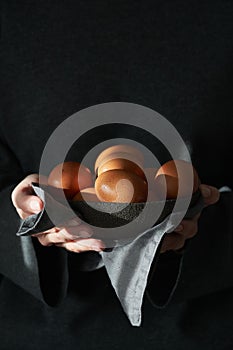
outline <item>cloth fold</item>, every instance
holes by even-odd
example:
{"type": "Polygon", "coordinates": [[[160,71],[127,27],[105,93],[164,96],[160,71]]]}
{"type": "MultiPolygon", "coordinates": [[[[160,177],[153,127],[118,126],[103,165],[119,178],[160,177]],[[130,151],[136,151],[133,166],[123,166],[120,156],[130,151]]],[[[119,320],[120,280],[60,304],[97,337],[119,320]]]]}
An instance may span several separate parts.
{"type": "MultiPolygon", "coordinates": [[[[159,255],[159,250],[160,244],[165,234],[172,231],[177,225],[177,220],[180,216],[179,212],[173,212],[158,224],[137,235],[135,239],[123,245],[117,243],[112,249],[99,253],[102,259],[98,261],[86,261],[86,270],[98,268],[104,265],[117,296],[130,322],[134,326],[140,326],[142,319],[142,305],[149,274],[153,262],[156,263],[156,259],[159,255]]],[[[46,213],[47,206],[50,206],[50,214],[51,208],[56,222],[64,223],[72,218],[72,212],[62,204],[57,201],[38,186],[33,185],[34,192],[41,198],[44,203],[44,207],[40,213],[32,215],[22,221],[18,231],[15,235],[22,236],[29,235],[45,231],[54,226],[53,222],[46,213]]],[[[204,205],[202,197],[200,195],[194,204],[189,208],[185,217],[190,218],[201,210],[204,205]]],[[[171,285],[167,294],[169,301],[173,293],[177,284],[181,269],[182,259],[181,259],[176,273],[176,277],[171,285]]],[[[83,217],[78,212],[78,216],[83,217]]]]}
{"type": "MultiPolygon", "coordinates": [[[[148,277],[152,263],[156,258],[156,254],[159,254],[159,245],[165,233],[171,230],[175,227],[176,219],[177,214],[173,214],[167,218],[160,224],[144,232],[132,242],[123,246],[115,247],[112,252],[103,252],[101,253],[104,263],[112,284],[124,310],[133,326],[141,326],[141,312],[143,299],[148,277]]],[[[177,278],[174,283],[169,294],[170,299],[179,276],[180,269],[177,270],[177,278]]]]}

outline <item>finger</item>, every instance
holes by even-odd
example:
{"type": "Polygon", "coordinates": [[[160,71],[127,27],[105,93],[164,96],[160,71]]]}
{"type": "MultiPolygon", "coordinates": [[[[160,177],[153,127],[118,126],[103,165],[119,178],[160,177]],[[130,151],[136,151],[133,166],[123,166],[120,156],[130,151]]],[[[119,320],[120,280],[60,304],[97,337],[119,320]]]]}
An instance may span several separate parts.
{"type": "Polygon", "coordinates": [[[174,233],[170,233],[166,235],[163,241],[160,252],[163,253],[170,250],[177,250],[183,248],[185,241],[186,240],[184,236],[174,233]]]}
{"type": "Polygon", "coordinates": [[[219,193],[218,189],[212,186],[207,185],[203,184],[202,183],[199,187],[201,192],[204,199],[204,202],[206,206],[213,204],[214,204],[218,201],[220,197],[220,193],[219,193]]]}
{"type": "Polygon", "coordinates": [[[197,234],[198,230],[198,219],[199,215],[197,216],[191,220],[183,220],[181,223],[174,231],[175,232],[185,237],[185,239],[191,238],[195,236],[197,234]]]}
{"type": "Polygon", "coordinates": [[[21,218],[25,219],[27,216],[38,213],[43,209],[43,202],[37,196],[33,195],[30,195],[20,192],[16,200],[17,203],[17,207],[16,208],[21,218]]]}
{"type": "Polygon", "coordinates": [[[27,177],[13,190],[12,195],[12,200],[13,204],[18,211],[19,214],[23,219],[27,213],[29,216],[30,214],[37,213],[42,210],[43,206],[43,203],[40,198],[35,195],[33,190],[31,186],[31,182],[36,182],[39,178],[37,174],[32,174],[27,177]]]}
{"type": "Polygon", "coordinates": [[[69,228],[73,227],[77,227],[77,226],[81,225],[82,221],[79,217],[76,216],[75,218],[71,219],[70,219],[61,225],[59,227],[60,230],[65,229],[69,227],[69,228]]]}
{"type": "MultiPolygon", "coordinates": [[[[31,175],[30,177],[28,176],[15,187],[11,195],[12,200],[13,204],[16,208],[19,208],[19,202],[18,204],[19,198],[19,193],[23,191],[25,195],[28,194],[28,195],[33,194],[32,189],[30,185],[30,181],[31,175]]],[[[32,177],[34,180],[38,179],[38,175],[37,177],[36,174],[32,177]]]]}
{"type": "Polygon", "coordinates": [[[37,237],[37,238],[42,236],[46,234],[55,233],[53,232],[58,232],[61,230],[57,227],[54,227],[46,231],[30,235],[33,237],[37,237]]]}
{"type": "Polygon", "coordinates": [[[38,236],[35,237],[37,237],[39,242],[44,246],[50,246],[57,243],[64,243],[72,240],[69,240],[60,235],[59,236],[59,231],[57,232],[45,234],[47,233],[45,233],[38,236]]]}
{"type": "Polygon", "coordinates": [[[55,228],[41,234],[37,234],[36,236],[42,245],[47,246],[49,246],[53,244],[61,243],[65,243],[71,241],[77,241],[82,239],[91,237],[93,233],[93,232],[87,225],[83,224],[77,227],[68,228],[68,227],[61,230],[55,228]]]}
{"type": "Polygon", "coordinates": [[[95,251],[99,252],[103,250],[105,247],[102,241],[93,239],[79,239],[81,240],[70,242],[60,243],[56,244],[56,246],[64,248],[72,252],[74,252],[78,253],[88,251],[95,251]]]}
{"type": "Polygon", "coordinates": [[[84,224],[81,224],[77,226],[66,227],[61,229],[59,233],[59,234],[67,239],[75,239],[80,237],[84,238],[88,238],[92,236],[93,235],[93,231],[88,225],[84,224]]]}
{"type": "Polygon", "coordinates": [[[78,217],[76,216],[75,218],[71,219],[64,224],[62,225],[64,226],[60,226],[61,228],[61,229],[65,227],[75,227],[81,224],[82,222],[82,220],[78,217]]]}

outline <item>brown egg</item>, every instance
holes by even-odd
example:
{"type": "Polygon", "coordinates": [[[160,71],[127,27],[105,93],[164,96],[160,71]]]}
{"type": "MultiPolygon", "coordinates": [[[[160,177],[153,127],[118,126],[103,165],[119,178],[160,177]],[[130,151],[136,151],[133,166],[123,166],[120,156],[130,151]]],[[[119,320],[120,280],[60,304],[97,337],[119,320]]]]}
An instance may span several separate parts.
{"type": "Polygon", "coordinates": [[[108,161],[104,162],[99,166],[98,171],[98,176],[107,171],[112,170],[122,170],[134,173],[135,174],[142,178],[144,180],[145,180],[145,176],[143,170],[135,163],[127,159],[119,158],[115,158],[117,159],[112,159],[108,161]]]}
{"type": "Polygon", "coordinates": [[[99,200],[96,194],[95,188],[93,187],[89,187],[91,188],[86,188],[77,193],[72,199],[72,201],[78,201],[95,202],[99,202],[99,200]]]}
{"type": "Polygon", "coordinates": [[[118,155],[111,158],[125,158],[130,160],[136,163],[137,164],[142,165],[144,161],[144,157],[141,151],[134,147],[130,145],[127,145],[121,144],[119,145],[115,145],[107,148],[100,153],[96,160],[95,165],[95,172],[96,172],[98,168],[106,158],[108,160],[112,159],[107,157],[114,155],[113,154],[118,155]],[[119,155],[122,153],[124,156],[119,155]]]}
{"type": "Polygon", "coordinates": [[[190,190],[189,185],[189,172],[191,168],[193,176],[193,187],[192,192],[197,191],[200,183],[198,175],[195,169],[192,164],[186,161],[182,160],[171,160],[162,165],[157,172],[155,179],[155,185],[159,192],[160,187],[160,193],[165,192],[164,186],[167,185],[167,190],[166,199],[176,199],[178,192],[179,183],[182,183],[180,197],[186,197],[190,190]],[[180,176],[178,180],[178,174],[176,166],[178,167],[180,176]]]}
{"type": "Polygon", "coordinates": [[[96,193],[98,197],[101,201],[108,202],[128,203],[133,202],[145,202],[147,198],[147,183],[140,177],[133,173],[127,172],[123,170],[112,170],[102,173],[96,180],[95,185],[96,193]]]}
{"type": "Polygon", "coordinates": [[[138,159],[138,158],[133,155],[128,153],[118,152],[117,153],[113,153],[110,155],[109,155],[103,159],[102,160],[99,164],[98,168],[96,168],[96,172],[98,175],[98,169],[104,165],[106,163],[110,161],[112,161],[118,159],[122,159],[127,160],[134,163],[135,164],[140,168],[143,168],[143,163],[141,163],[138,159]]]}
{"type": "Polygon", "coordinates": [[[91,172],[88,168],[81,164],[77,162],[73,161],[69,161],[57,165],[50,173],[48,179],[48,185],[58,188],[63,189],[65,194],[68,199],[71,199],[76,193],[85,188],[93,186],[93,181],[91,172]]]}
{"type": "Polygon", "coordinates": [[[146,175],[147,182],[152,182],[150,183],[154,182],[155,177],[158,170],[158,168],[145,168],[144,171],[145,177],[146,175]]]}
{"type": "Polygon", "coordinates": [[[160,201],[162,198],[160,194],[157,190],[158,189],[149,190],[148,188],[148,193],[147,202],[158,201],[160,201]]]}
{"type": "Polygon", "coordinates": [[[158,193],[158,191],[155,185],[155,176],[158,169],[159,168],[145,168],[144,170],[145,180],[147,181],[148,185],[148,196],[147,201],[157,201],[161,199],[160,196],[160,189],[158,193]]]}
{"type": "Polygon", "coordinates": [[[166,175],[161,174],[161,175],[156,176],[154,183],[155,187],[155,191],[153,192],[156,192],[161,200],[170,199],[174,199],[177,197],[178,189],[178,179],[179,178],[166,175]]]}

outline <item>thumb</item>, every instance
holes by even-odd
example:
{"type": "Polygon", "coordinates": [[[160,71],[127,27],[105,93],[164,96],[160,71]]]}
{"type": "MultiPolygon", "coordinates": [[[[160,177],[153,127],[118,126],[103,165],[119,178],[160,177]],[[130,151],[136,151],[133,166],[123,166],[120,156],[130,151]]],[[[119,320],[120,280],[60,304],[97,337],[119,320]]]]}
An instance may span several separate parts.
{"type": "Polygon", "coordinates": [[[21,218],[24,218],[32,214],[33,214],[37,213],[41,211],[43,207],[43,203],[41,199],[35,195],[35,194],[31,186],[31,181],[35,181],[33,176],[29,176],[26,178],[13,190],[12,195],[12,202],[21,218]]]}
{"type": "Polygon", "coordinates": [[[16,201],[16,209],[21,218],[24,219],[28,216],[34,214],[38,213],[42,210],[43,206],[43,201],[42,203],[41,199],[34,195],[24,194],[20,193],[16,201]]]}
{"type": "Polygon", "coordinates": [[[214,204],[219,200],[220,196],[219,190],[215,187],[204,184],[201,184],[199,187],[203,197],[204,201],[204,202],[206,206],[214,204]]]}

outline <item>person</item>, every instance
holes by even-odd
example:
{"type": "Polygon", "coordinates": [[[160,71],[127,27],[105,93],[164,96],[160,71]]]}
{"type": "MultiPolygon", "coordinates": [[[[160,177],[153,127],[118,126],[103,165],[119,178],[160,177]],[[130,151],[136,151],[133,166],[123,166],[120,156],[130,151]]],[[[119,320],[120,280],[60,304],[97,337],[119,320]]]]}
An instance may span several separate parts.
{"type": "Polygon", "coordinates": [[[122,348],[147,349],[228,349],[233,343],[231,328],[233,306],[232,289],[233,285],[232,262],[232,177],[228,166],[232,157],[231,143],[232,121],[230,117],[232,110],[229,60],[232,34],[231,3],[212,2],[204,6],[198,1],[193,3],[168,1],[139,4],[131,1],[105,3],[73,1],[66,3],[37,3],[1,1],[1,45],[2,85],[0,139],[0,189],[1,193],[0,244],[0,327],[1,349],[48,349],[53,346],[59,349],[118,349],[122,348]],[[193,162],[202,180],[200,187],[206,205],[205,209],[191,220],[183,220],[174,232],[167,234],[163,242],[160,255],[148,285],[149,298],[144,297],[142,326],[137,328],[130,325],[115,294],[104,267],[91,271],[81,270],[86,259],[104,249],[104,242],[93,238],[89,225],[82,222],[71,223],[61,229],[55,228],[32,237],[16,237],[20,219],[42,210],[42,201],[33,194],[30,184],[37,181],[41,154],[50,135],[60,123],[77,110],[106,101],[127,101],[144,105],[159,111],[172,122],[189,146],[193,162]],[[158,307],[172,276],[173,267],[182,255],[184,259],[180,277],[171,301],[165,308],[158,307]],[[188,239],[189,246],[182,249],[188,239]]]}

